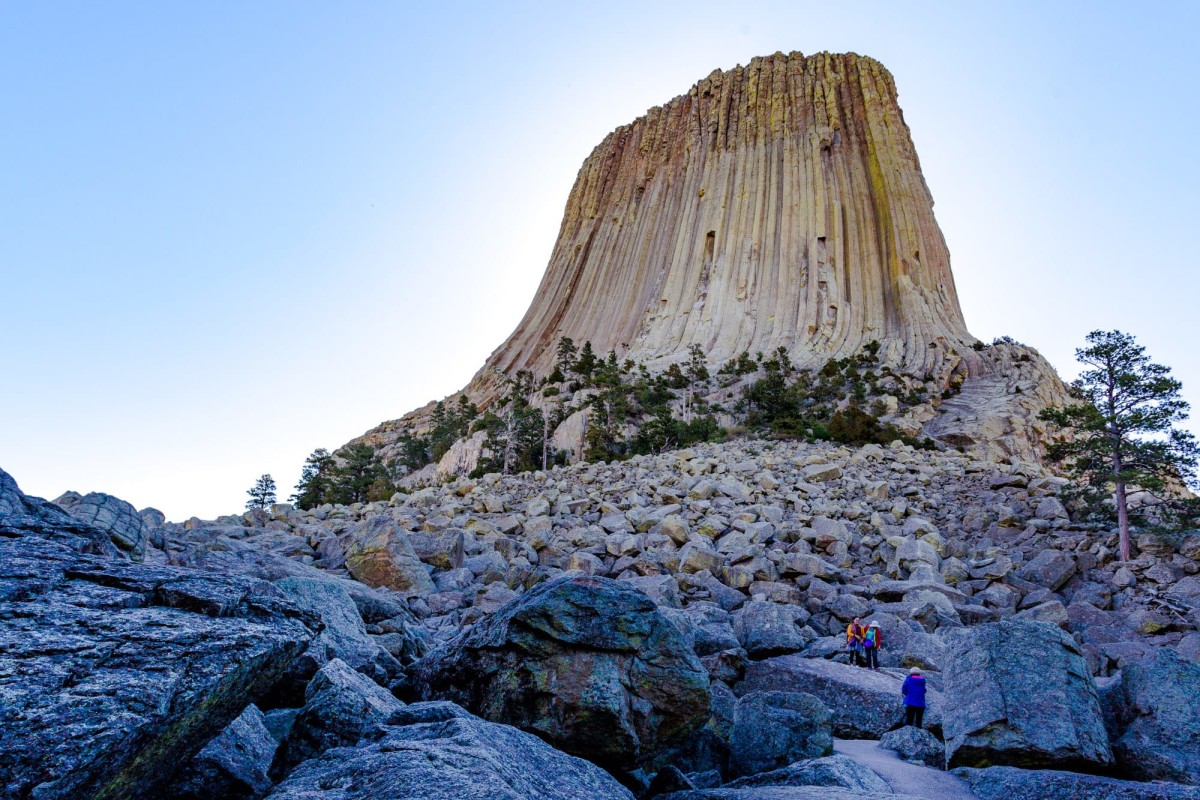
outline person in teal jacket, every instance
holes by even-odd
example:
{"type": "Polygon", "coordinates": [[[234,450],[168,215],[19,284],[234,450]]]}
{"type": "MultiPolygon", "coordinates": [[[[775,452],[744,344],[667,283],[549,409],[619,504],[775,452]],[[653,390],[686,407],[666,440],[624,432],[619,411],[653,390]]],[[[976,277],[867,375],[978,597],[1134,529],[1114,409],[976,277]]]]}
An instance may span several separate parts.
{"type": "Polygon", "coordinates": [[[874,670],[879,670],[878,652],[882,646],[882,634],[877,622],[871,622],[864,635],[863,646],[863,653],[865,657],[867,667],[874,670]]]}
{"type": "Polygon", "coordinates": [[[923,722],[923,717],[926,706],[926,682],[919,668],[912,667],[909,675],[904,681],[901,688],[906,712],[905,725],[910,725],[920,728],[923,722]]]}

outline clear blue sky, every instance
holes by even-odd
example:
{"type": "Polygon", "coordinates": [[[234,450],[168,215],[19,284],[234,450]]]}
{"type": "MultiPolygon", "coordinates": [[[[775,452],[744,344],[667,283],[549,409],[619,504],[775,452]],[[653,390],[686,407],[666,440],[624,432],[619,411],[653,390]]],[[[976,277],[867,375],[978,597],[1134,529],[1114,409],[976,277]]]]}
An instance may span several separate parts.
{"type": "Polygon", "coordinates": [[[104,490],[177,519],[238,512],[255,477],[269,471],[288,495],[305,457],[461,387],[521,318],[543,273],[577,167],[606,133],[686,90],[700,77],[775,51],[853,51],[877,57],[893,72],[948,244],[968,326],[982,339],[1008,334],[1038,348],[1068,377],[1074,374],[1073,350],[1093,328],[1119,328],[1135,334],[1155,360],[1172,366],[1193,403],[1200,402],[1200,357],[1197,353],[1198,99],[1194,60],[1200,3],[764,2],[458,4],[267,2],[0,2],[0,336],[5,354],[0,399],[0,465],[33,494],[104,490]]]}

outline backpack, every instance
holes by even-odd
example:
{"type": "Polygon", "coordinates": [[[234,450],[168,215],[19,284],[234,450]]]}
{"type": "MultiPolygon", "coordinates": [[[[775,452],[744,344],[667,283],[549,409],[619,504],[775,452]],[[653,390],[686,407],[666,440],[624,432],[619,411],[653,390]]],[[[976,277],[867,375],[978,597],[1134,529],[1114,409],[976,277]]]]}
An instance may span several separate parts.
{"type": "Polygon", "coordinates": [[[864,647],[869,648],[874,648],[876,645],[876,640],[877,628],[868,628],[865,635],[864,647]]]}

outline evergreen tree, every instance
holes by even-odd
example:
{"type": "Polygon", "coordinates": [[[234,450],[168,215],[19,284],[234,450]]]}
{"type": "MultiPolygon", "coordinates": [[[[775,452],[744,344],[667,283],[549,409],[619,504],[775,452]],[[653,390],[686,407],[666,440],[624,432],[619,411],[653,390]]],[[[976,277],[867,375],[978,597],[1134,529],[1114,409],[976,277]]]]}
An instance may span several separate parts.
{"type": "MultiPolygon", "coordinates": [[[[626,457],[624,443],[619,437],[619,427],[618,420],[623,417],[610,398],[614,393],[606,392],[593,396],[590,400],[589,424],[584,436],[584,458],[589,461],[607,461],[626,457]]],[[[625,392],[619,392],[623,398],[625,392]]]]}
{"type": "Polygon", "coordinates": [[[470,433],[471,424],[478,416],[478,410],[466,394],[460,395],[457,406],[457,410],[454,416],[454,420],[458,439],[470,433]]]}
{"type": "Polygon", "coordinates": [[[1130,519],[1127,496],[1130,485],[1155,496],[1172,483],[1195,481],[1197,448],[1193,435],[1173,426],[1186,419],[1189,406],[1180,396],[1182,384],[1170,376],[1170,368],[1151,362],[1131,335],[1115,331],[1094,331],[1086,336],[1087,347],[1076,349],[1076,358],[1086,367],[1071,389],[1079,403],[1043,412],[1042,417],[1070,434],[1069,438],[1048,446],[1048,459],[1061,464],[1078,480],[1084,499],[1095,499],[1098,494],[1111,492],[1119,527],[1120,559],[1131,560],[1130,519]]]}
{"type": "Polygon", "coordinates": [[[473,475],[481,475],[491,472],[511,473],[539,469],[543,462],[543,447],[548,434],[548,423],[541,410],[530,405],[534,385],[533,374],[527,370],[520,370],[512,377],[501,374],[507,382],[507,393],[503,400],[485,414],[480,425],[487,434],[485,448],[487,455],[481,459],[473,475]]]}
{"type": "Polygon", "coordinates": [[[573,340],[568,337],[561,337],[558,343],[556,354],[557,355],[556,370],[563,372],[568,372],[572,370],[578,353],[578,349],[573,340]]]}
{"type": "Polygon", "coordinates": [[[354,443],[343,448],[336,454],[341,461],[334,471],[331,492],[334,503],[349,504],[368,501],[372,487],[378,479],[388,479],[386,468],[372,447],[363,443],[354,443]]]}
{"type": "Polygon", "coordinates": [[[402,451],[398,461],[411,471],[419,469],[432,461],[430,449],[429,437],[416,435],[407,429],[401,432],[398,442],[402,451]]]}
{"type": "Polygon", "coordinates": [[[605,360],[599,363],[595,373],[594,382],[597,386],[610,388],[619,387],[621,384],[621,371],[615,351],[610,350],[605,360]]]}
{"type": "Polygon", "coordinates": [[[673,389],[682,389],[689,387],[689,380],[684,374],[679,364],[671,364],[662,375],[662,379],[666,386],[673,389]]]}
{"type": "Polygon", "coordinates": [[[595,354],[590,341],[586,341],[581,350],[578,359],[572,364],[571,371],[590,381],[593,374],[599,365],[599,360],[595,354]]]}
{"type": "Polygon", "coordinates": [[[687,372],[687,376],[689,383],[693,385],[709,380],[710,374],[707,365],[707,359],[703,350],[699,344],[694,344],[689,347],[689,358],[687,372]]]}
{"type": "Polygon", "coordinates": [[[456,426],[453,414],[448,412],[443,401],[437,401],[431,420],[432,426],[429,436],[429,447],[431,461],[438,461],[458,438],[455,431],[456,426]]]}
{"type": "Polygon", "coordinates": [[[276,502],[276,483],[270,474],[263,474],[247,492],[250,498],[246,503],[246,510],[263,509],[276,502]]]}
{"type": "Polygon", "coordinates": [[[301,477],[290,500],[300,509],[310,509],[331,501],[330,496],[334,474],[335,464],[334,459],[325,448],[318,448],[307,458],[303,467],[301,477]]]}

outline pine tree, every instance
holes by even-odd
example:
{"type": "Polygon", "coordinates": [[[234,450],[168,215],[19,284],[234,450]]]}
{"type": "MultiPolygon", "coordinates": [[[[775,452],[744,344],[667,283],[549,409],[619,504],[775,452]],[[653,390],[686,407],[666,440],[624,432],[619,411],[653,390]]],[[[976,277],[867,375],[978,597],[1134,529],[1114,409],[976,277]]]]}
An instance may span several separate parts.
{"type": "Polygon", "coordinates": [[[457,438],[456,434],[453,429],[453,414],[447,410],[443,401],[437,401],[431,418],[432,428],[429,435],[429,444],[432,460],[437,461],[446,453],[457,438]]]}
{"type": "Polygon", "coordinates": [[[571,371],[590,381],[594,372],[600,364],[599,360],[595,354],[590,341],[585,341],[578,358],[572,365],[571,371]]]}
{"type": "Polygon", "coordinates": [[[1179,396],[1183,385],[1171,376],[1169,367],[1152,363],[1131,335],[1115,331],[1094,331],[1085,338],[1089,347],[1076,349],[1076,357],[1086,368],[1072,386],[1073,395],[1082,402],[1044,412],[1041,417],[1069,433],[1069,437],[1048,447],[1047,458],[1062,465],[1077,479],[1086,499],[1111,491],[1118,523],[1121,560],[1131,560],[1128,494],[1131,485],[1159,500],[1158,493],[1171,484],[1195,482],[1197,449],[1193,435],[1173,426],[1187,418],[1189,405],[1179,396]]]}
{"type": "Polygon", "coordinates": [[[334,459],[325,448],[317,448],[306,460],[302,470],[302,475],[290,499],[298,508],[306,510],[332,501],[330,495],[333,481],[335,465],[334,459]]]}
{"type": "Polygon", "coordinates": [[[694,344],[689,347],[689,358],[687,372],[687,377],[690,384],[694,385],[709,380],[710,374],[707,365],[707,359],[703,350],[699,344],[694,344]]]}
{"type": "Polygon", "coordinates": [[[459,396],[456,413],[454,415],[456,438],[462,438],[470,433],[470,426],[478,416],[479,411],[466,394],[459,396]]]}
{"type": "Polygon", "coordinates": [[[556,356],[557,354],[556,369],[566,373],[571,370],[573,366],[578,353],[578,349],[573,340],[568,337],[562,337],[558,342],[556,356]]]}
{"type": "Polygon", "coordinates": [[[246,510],[263,509],[276,502],[276,483],[270,474],[263,474],[247,493],[250,498],[246,503],[246,510]]]}
{"type": "MultiPolygon", "coordinates": [[[[386,468],[372,447],[363,443],[355,443],[342,448],[336,455],[342,462],[334,469],[331,492],[333,502],[347,505],[360,502],[367,502],[373,486],[378,479],[388,477],[386,468]]],[[[381,493],[378,486],[376,492],[381,493]]]]}

